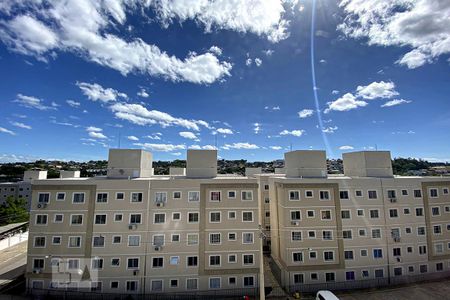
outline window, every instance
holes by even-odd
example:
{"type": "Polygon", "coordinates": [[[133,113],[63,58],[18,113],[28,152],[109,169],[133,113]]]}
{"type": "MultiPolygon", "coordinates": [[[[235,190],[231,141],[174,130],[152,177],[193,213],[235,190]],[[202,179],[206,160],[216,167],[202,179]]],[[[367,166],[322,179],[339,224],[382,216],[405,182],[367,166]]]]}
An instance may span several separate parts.
{"type": "Polygon", "coordinates": [[[326,272],[328,273],[325,273],[326,282],[334,282],[335,280],[335,273],[330,272],[326,272]]]}
{"type": "Polygon", "coordinates": [[[138,235],[130,235],[128,238],[128,246],[134,247],[139,246],[140,246],[140,236],[138,235]]]}
{"type": "Polygon", "coordinates": [[[439,216],[440,214],[440,208],[438,207],[432,207],[432,215],[435,216],[439,216]]]}
{"type": "Polygon", "coordinates": [[[420,245],[422,246],[418,246],[420,256],[421,255],[425,255],[427,253],[426,246],[424,245],[420,245]]]}
{"type": "Polygon", "coordinates": [[[437,235],[438,235],[442,233],[441,225],[434,225],[433,228],[433,233],[437,235]]]}
{"type": "Polygon", "coordinates": [[[423,208],[416,208],[416,216],[423,216],[423,208]]]}
{"type": "Polygon", "coordinates": [[[96,215],[95,216],[95,224],[98,225],[105,225],[106,223],[106,214],[98,214],[96,215]]]}
{"type": "Polygon", "coordinates": [[[434,245],[435,249],[435,253],[438,254],[442,254],[444,251],[444,245],[441,243],[436,244],[434,245]]]}
{"type": "Polygon", "coordinates": [[[408,266],[408,272],[413,273],[414,271],[414,266],[408,266]]]}
{"type": "Polygon", "coordinates": [[[387,193],[389,199],[397,198],[396,197],[396,191],[394,190],[388,190],[387,193]]]}
{"type": "Polygon", "coordinates": [[[44,259],[34,259],[33,262],[33,268],[35,269],[42,270],[44,267],[44,259]]]}
{"type": "Polygon", "coordinates": [[[367,257],[368,255],[368,250],[366,249],[361,249],[360,252],[360,256],[363,257],[367,257]]]}
{"type": "Polygon", "coordinates": [[[383,278],[384,276],[384,270],[382,269],[376,269],[374,272],[376,278],[383,278]]]}
{"type": "Polygon", "coordinates": [[[212,266],[220,266],[221,262],[220,261],[221,256],[219,255],[211,255],[209,258],[209,265],[212,266]]]}
{"type": "Polygon", "coordinates": [[[221,199],[221,192],[219,191],[211,191],[210,194],[210,201],[220,201],[221,199]]]}
{"type": "Polygon", "coordinates": [[[171,239],[172,242],[179,242],[180,240],[180,234],[172,234],[171,239]]]}
{"type": "Polygon", "coordinates": [[[191,246],[192,245],[197,245],[198,243],[198,234],[187,234],[187,245],[191,246]]]}
{"type": "MultiPolygon", "coordinates": [[[[167,192],[155,192],[155,203],[166,203],[167,201],[167,192]]],[[[134,202],[141,202],[142,200],[140,201],[131,201],[134,202]]]]}
{"type": "Polygon", "coordinates": [[[389,213],[390,218],[397,218],[398,216],[398,210],[396,209],[391,209],[390,208],[389,213]]]}
{"type": "Polygon", "coordinates": [[[316,259],[317,259],[317,252],[315,251],[309,251],[309,258],[313,260],[316,259]]]}
{"type": "Polygon", "coordinates": [[[346,280],[348,281],[355,280],[355,272],[353,271],[347,271],[346,274],[346,280]]]}
{"type": "Polygon", "coordinates": [[[116,200],[124,200],[124,193],[122,192],[117,192],[116,195],[116,200]]]}
{"type": "Polygon", "coordinates": [[[265,184],[267,185],[264,185],[264,189],[267,190],[269,190],[269,185],[265,184]]]}
{"type": "Polygon", "coordinates": [[[56,200],[59,201],[64,201],[65,199],[65,193],[63,192],[58,192],[56,196],[56,200]]]}
{"type": "Polygon", "coordinates": [[[85,194],[83,193],[73,193],[73,201],[71,202],[76,203],[84,203],[85,201],[85,194]]]}
{"type": "Polygon", "coordinates": [[[355,192],[355,196],[358,197],[362,197],[363,195],[361,190],[356,190],[355,192]]]}
{"type": "Polygon", "coordinates": [[[243,264],[246,265],[253,265],[254,263],[254,255],[252,254],[244,254],[243,257],[243,264]]]}
{"type": "Polygon", "coordinates": [[[414,190],[414,196],[415,198],[419,198],[422,197],[422,191],[418,189],[414,190]]]}
{"type": "Polygon", "coordinates": [[[293,252],[292,255],[293,262],[303,262],[303,253],[301,252],[293,252]]]}
{"type": "Polygon", "coordinates": [[[254,277],[252,276],[245,276],[243,279],[243,283],[244,287],[253,287],[254,285],[254,277]]]}
{"type": "Polygon", "coordinates": [[[83,215],[79,214],[80,215],[76,214],[78,215],[71,215],[71,224],[74,225],[82,225],[83,221],[83,215]]]}
{"type": "Polygon", "coordinates": [[[357,216],[364,216],[364,209],[357,209],[357,216]]]}
{"type": "Polygon", "coordinates": [[[295,231],[291,232],[291,240],[294,241],[301,241],[302,239],[302,232],[300,231],[295,231]]]}
{"type": "Polygon", "coordinates": [[[119,287],[119,282],[117,281],[111,281],[110,284],[111,289],[118,289],[119,287]]]}
{"type": "Polygon", "coordinates": [[[341,191],[339,192],[340,196],[340,199],[344,199],[345,200],[349,199],[349,195],[348,191],[341,191]]]}
{"type": "Polygon", "coordinates": [[[141,224],[141,214],[130,214],[130,224],[141,224]]]}
{"type": "Polygon", "coordinates": [[[135,269],[139,268],[139,258],[128,258],[127,261],[127,268],[130,269],[135,269]]]}
{"type": "Polygon", "coordinates": [[[393,255],[394,257],[399,256],[401,256],[401,248],[393,248],[393,255]]]}
{"type": "Polygon", "coordinates": [[[103,259],[101,258],[95,258],[93,259],[92,260],[92,267],[94,270],[103,269],[103,259]]]}
{"type": "Polygon", "coordinates": [[[351,217],[350,210],[342,210],[341,213],[341,218],[344,219],[350,219],[351,217]]]}
{"type": "Polygon", "coordinates": [[[190,267],[196,267],[198,264],[198,256],[188,256],[187,259],[187,266],[190,267]]]}
{"type": "Polygon", "coordinates": [[[245,244],[253,244],[254,240],[254,234],[250,232],[244,232],[242,235],[243,240],[242,243],[245,244]]]}
{"type": "Polygon", "coordinates": [[[126,290],[129,291],[137,291],[138,289],[138,281],[127,281],[126,284],[126,290]]]}
{"type": "Polygon", "coordinates": [[[142,202],[143,198],[143,193],[138,192],[134,192],[132,193],[131,194],[131,202],[142,202]]]}
{"type": "Polygon", "coordinates": [[[266,211],[265,214],[266,217],[270,217],[270,211],[266,211]]]}
{"type": "Polygon", "coordinates": [[[228,240],[231,241],[236,241],[236,233],[228,233],[228,240]]]}
{"type": "Polygon", "coordinates": [[[368,278],[369,276],[369,271],[367,270],[362,270],[362,277],[364,278],[368,278]]]}
{"type": "Polygon", "coordinates": [[[228,219],[236,219],[236,212],[234,211],[229,211],[228,214],[228,219]]]}
{"type": "Polygon", "coordinates": [[[403,212],[405,215],[409,215],[410,213],[410,209],[409,208],[405,208],[404,207],[403,212]]]}
{"type": "Polygon", "coordinates": [[[102,236],[94,236],[93,239],[93,247],[104,247],[105,245],[105,238],[102,236]]]}
{"type": "Polygon", "coordinates": [[[443,263],[436,263],[436,271],[443,271],[443,263]]]}
{"type": "Polygon", "coordinates": [[[352,239],[352,230],[343,230],[343,239],[352,239]]]}
{"type": "Polygon", "coordinates": [[[182,197],[182,192],[178,191],[174,191],[176,192],[173,192],[173,199],[181,199],[182,197]]]}
{"type": "Polygon", "coordinates": [[[81,247],[81,237],[76,236],[72,236],[70,237],[69,238],[69,242],[68,247],[71,248],[77,248],[81,247]]]}
{"type": "Polygon", "coordinates": [[[50,193],[39,193],[38,196],[38,203],[49,203],[50,193]]]}
{"type": "Polygon", "coordinates": [[[236,197],[236,191],[228,191],[228,198],[231,199],[235,199],[236,197]]]}
{"type": "Polygon", "coordinates": [[[186,289],[189,290],[194,290],[198,288],[198,279],[194,278],[190,278],[186,280],[186,289]]]}
{"type": "Polygon", "coordinates": [[[152,260],[152,268],[162,268],[164,264],[164,258],[162,257],[153,257],[152,260]]]}
{"type": "Polygon", "coordinates": [[[407,253],[413,253],[413,247],[409,246],[407,248],[407,253]]]}
{"type": "Polygon", "coordinates": [[[323,253],[324,257],[324,261],[333,261],[334,259],[334,252],[332,251],[324,251],[323,253]]]}
{"type": "Polygon", "coordinates": [[[116,267],[120,266],[120,258],[112,258],[111,261],[111,266],[116,267]]]}
{"type": "Polygon", "coordinates": [[[80,267],[79,260],[77,259],[69,259],[68,262],[68,269],[75,270],[79,269],[80,267]]]}
{"type": "Polygon", "coordinates": [[[438,190],[434,188],[429,190],[429,194],[431,198],[435,198],[438,197],[438,190]]]}
{"type": "Polygon", "coordinates": [[[371,199],[377,199],[377,191],[375,190],[369,190],[368,193],[368,198],[371,199]]]}
{"type": "Polygon", "coordinates": [[[297,221],[301,220],[301,212],[299,211],[291,211],[291,221],[297,221]]]}
{"type": "Polygon", "coordinates": [[[316,232],[314,231],[308,231],[308,238],[312,239],[316,238],[316,232]]]}
{"type": "Polygon", "coordinates": [[[210,233],[209,236],[209,243],[212,244],[220,244],[221,242],[221,234],[219,233],[210,233]]]}
{"type": "Polygon", "coordinates": [[[310,273],[310,276],[311,280],[318,280],[318,273],[310,273]]]}
{"type": "Polygon", "coordinates": [[[154,235],[153,238],[153,245],[157,247],[160,247],[164,245],[165,239],[165,235],[161,234],[162,235],[154,235]]]}
{"type": "Polygon", "coordinates": [[[379,218],[379,210],[375,209],[371,209],[373,210],[370,210],[370,218],[379,218]]]}
{"type": "Polygon", "coordinates": [[[402,196],[408,196],[408,190],[403,189],[401,192],[402,194],[402,196]]]}
{"type": "Polygon", "coordinates": [[[328,230],[323,230],[322,232],[322,236],[323,240],[332,240],[332,231],[328,230]]]}
{"type": "Polygon", "coordinates": [[[199,192],[197,191],[189,191],[188,194],[188,201],[191,202],[198,202],[199,200],[199,192]]]}
{"type": "Polygon", "coordinates": [[[310,218],[314,218],[315,217],[315,213],[314,210],[308,210],[307,213],[307,217],[310,218]]]}
{"type": "Polygon", "coordinates": [[[178,287],[178,279],[171,279],[170,282],[170,286],[171,288],[175,288],[178,287]]]}
{"type": "Polygon", "coordinates": [[[324,220],[331,220],[331,211],[329,210],[324,210],[322,211],[321,212],[321,219],[324,220]]]}
{"type": "Polygon", "coordinates": [[[61,243],[61,236],[53,236],[52,239],[52,244],[55,245],[60,245],[61,243]]]}
{"type": "Polygon", "coordinates": [[[245,201],[246,200],[253,200],[253,195],[252,191],[242,191],[241,194],[241,199],[245,201]]]}
{"type": "Polygon", "coordinates": [[[372,238],[381,238],[381,229],[372,229],[372,238]]]}
{"type": "Polygon", "coordinates": [[[382,249],[373,249],[373,257],[376,259],[382,258],[383,257],[382,253],[382,249]]]}
{"type": "Polygon", "coordinates": [[[418,227],[417,230],[417,234],[420,235],[425,235],[425,227],[418,227]]]}
{"type": "Polygon", "coordinates": [[[36,215],[36,225],[46,225],[47,223],[48,216],[46,215],[36,215]]]}
{"type": "Polygon", "coordinates": [[[221,285],[221,278],[219,278],[213,277],[215,278],[210,278],[209,281],[209,288],[212,289],[220,289],[221,285]]]}
{"type": "Polygon", "coordinates": [[[293,201],[296,200],[300,200],[300,192],[298,191],[289,191],[289,200],[293,201]]]}
{"type": "Polygon", "coordinates": [[[305,197],[308,198],[312,198],[313,196],[313,191],[309,190],[305,191],[305,197]]]}
{"type": "Polygon", "coordinates": [[[401,276],[402,274],[402,268],[400,267],[395,267],[394,270],[394,276],[401,276]]]}
{"type": "Polygon", "coordinates": [[[98,193],[97,196],[97,198],[96,202],[99,203],[107,203],[108,197],[108,193],[98,193]]]}
{"type": "Polygon", "coordinates": [[[165,223],[165,213],[155,213],[154,216],[154,224],[160,224],[165,223]]]}
{"type": "Polygon", "coordinates": [[[359,236],[364,237],[362,236],[366,236],[366,230],[364,229],[359,229],[358,232],[359,232],[359,236]]]}
{"type": "Polygon", "coordinates": [[[243,213],[242,211],[242,216],[243,222],[253,222],[253,212],[249,211],[250,212],[245,211],[243,213]]]}
{"type": "Polygon", "coordinates": [[[46,238],[44,237],[35,237],[34,240],[34,247],[39,248],[45,247],[46,243],[46,238]]]}
{"type": "Polygon", "coordinates": [[[199,221],[199,213],[195,212],[189,212],[188,215],[188,222],[191,223],[198,223],[199,221]]]}
{"type": "Polygon", "coordinates": [[[405,230],[406,235],[407,234],[411,234],[412,232],[412,228],[410,227],[406,227],[405,230]]]}
{"type": "Polygon", "coordinates": [[[420,273],[427,273],[428,271],[428,265],[420,265],[419,267],[420,273]]]}
{"type": "Polygon", "coordinates": [[[119,213],[117,214],[115,214],[114,217],[114,221],[117,222],[121,222],[123,219],[123,214],[119,213]]]}
{"type": "Polygon", "coordinates": [[[270,203],[270,198],[269,197],[265,197],[264,201],[265,201],[266,204],[270,203]]]}
{"type": "Polygon", "coordinates": [[[237,258],[236,254],[229,254],[228,257],[228,262],[231,263],[235,263],[237,262],[237,258]]]}
{"type": "Polygon", "coordinates": [[[221,221],[221,213],[219,212],[210,212],[210,222],[213,223],[220,223],[221,221]]]}

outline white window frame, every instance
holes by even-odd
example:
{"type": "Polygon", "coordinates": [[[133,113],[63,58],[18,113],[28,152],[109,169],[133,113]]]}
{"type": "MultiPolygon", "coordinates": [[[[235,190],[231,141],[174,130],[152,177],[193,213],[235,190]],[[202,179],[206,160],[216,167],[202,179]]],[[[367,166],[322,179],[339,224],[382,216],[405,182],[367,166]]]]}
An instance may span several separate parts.
{"type": "Polygon", "coordinates": [[[55,196],[55,201],[56,201],[60,202],[65,201],[66,197],[66,192],[57,192],[55,196]],[[58,200],[58,195],[60,195],[60,194],[64,195],[63,199],[58,200]]]}
{"type": "Polygon", "coordinates": [[[86,203],[86,193],[84,192],[72,192],[72,204],[79,204],[81,205],[86,203]],[[74,202],[75,198],[76,193],[77,194],[83,194],[83,202],[74,202]]]}

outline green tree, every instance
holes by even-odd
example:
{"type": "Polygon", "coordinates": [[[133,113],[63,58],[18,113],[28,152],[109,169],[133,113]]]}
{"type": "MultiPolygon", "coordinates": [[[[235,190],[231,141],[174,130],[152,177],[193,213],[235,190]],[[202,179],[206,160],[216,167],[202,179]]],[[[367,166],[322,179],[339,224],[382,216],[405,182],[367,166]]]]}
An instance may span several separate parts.
{"type": "Polygon", "coordinates": [[[0,206],[0,225],[6,225],[12,223],[25,222],[29,220],[29,214],[27,210],[26,203],[25,199],[21,198],[16,199],[12,195],[6,199],[4,204],[0,206]]]}

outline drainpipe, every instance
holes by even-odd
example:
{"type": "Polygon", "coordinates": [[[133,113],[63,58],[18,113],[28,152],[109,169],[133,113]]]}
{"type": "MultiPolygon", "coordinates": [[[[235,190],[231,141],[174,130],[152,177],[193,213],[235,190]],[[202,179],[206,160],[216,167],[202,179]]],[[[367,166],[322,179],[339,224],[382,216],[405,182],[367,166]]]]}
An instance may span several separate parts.
{"type": "Polygon", "coordinates": [[[385,200],[385,190],[384,190],[382,178],[380,178],[380,183],[382,196],[383,212],[384,220],[385,236],[387,251],[387,268],[388,282],[389,286],[391,282],[390,267],[390,260],[389,237],[387,229],[386,231],[387,225],[386,213],[385,200]]]}

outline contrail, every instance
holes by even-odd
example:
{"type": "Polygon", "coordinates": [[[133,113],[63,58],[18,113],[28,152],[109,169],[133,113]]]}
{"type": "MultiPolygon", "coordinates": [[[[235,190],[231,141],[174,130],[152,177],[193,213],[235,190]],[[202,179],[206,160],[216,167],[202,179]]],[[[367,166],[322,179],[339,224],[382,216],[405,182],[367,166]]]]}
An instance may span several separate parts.
{"type": "Polygon", "coordinates": [[[312,5],[311,29],[310,41],[311,63],[312,77],[313,89],[315,104],[316,111],[321,133],[327,152],[333,157],[333,153],[331,149],[326,135],[323,131],[324,128],[321,113],[317,92],[316,78],[315,71],[315,65],[314,60],[315,62],[314,54],[315,52],[314,47],[315,25],[316,4],[316,0],[312,0],[312,5]]]}

